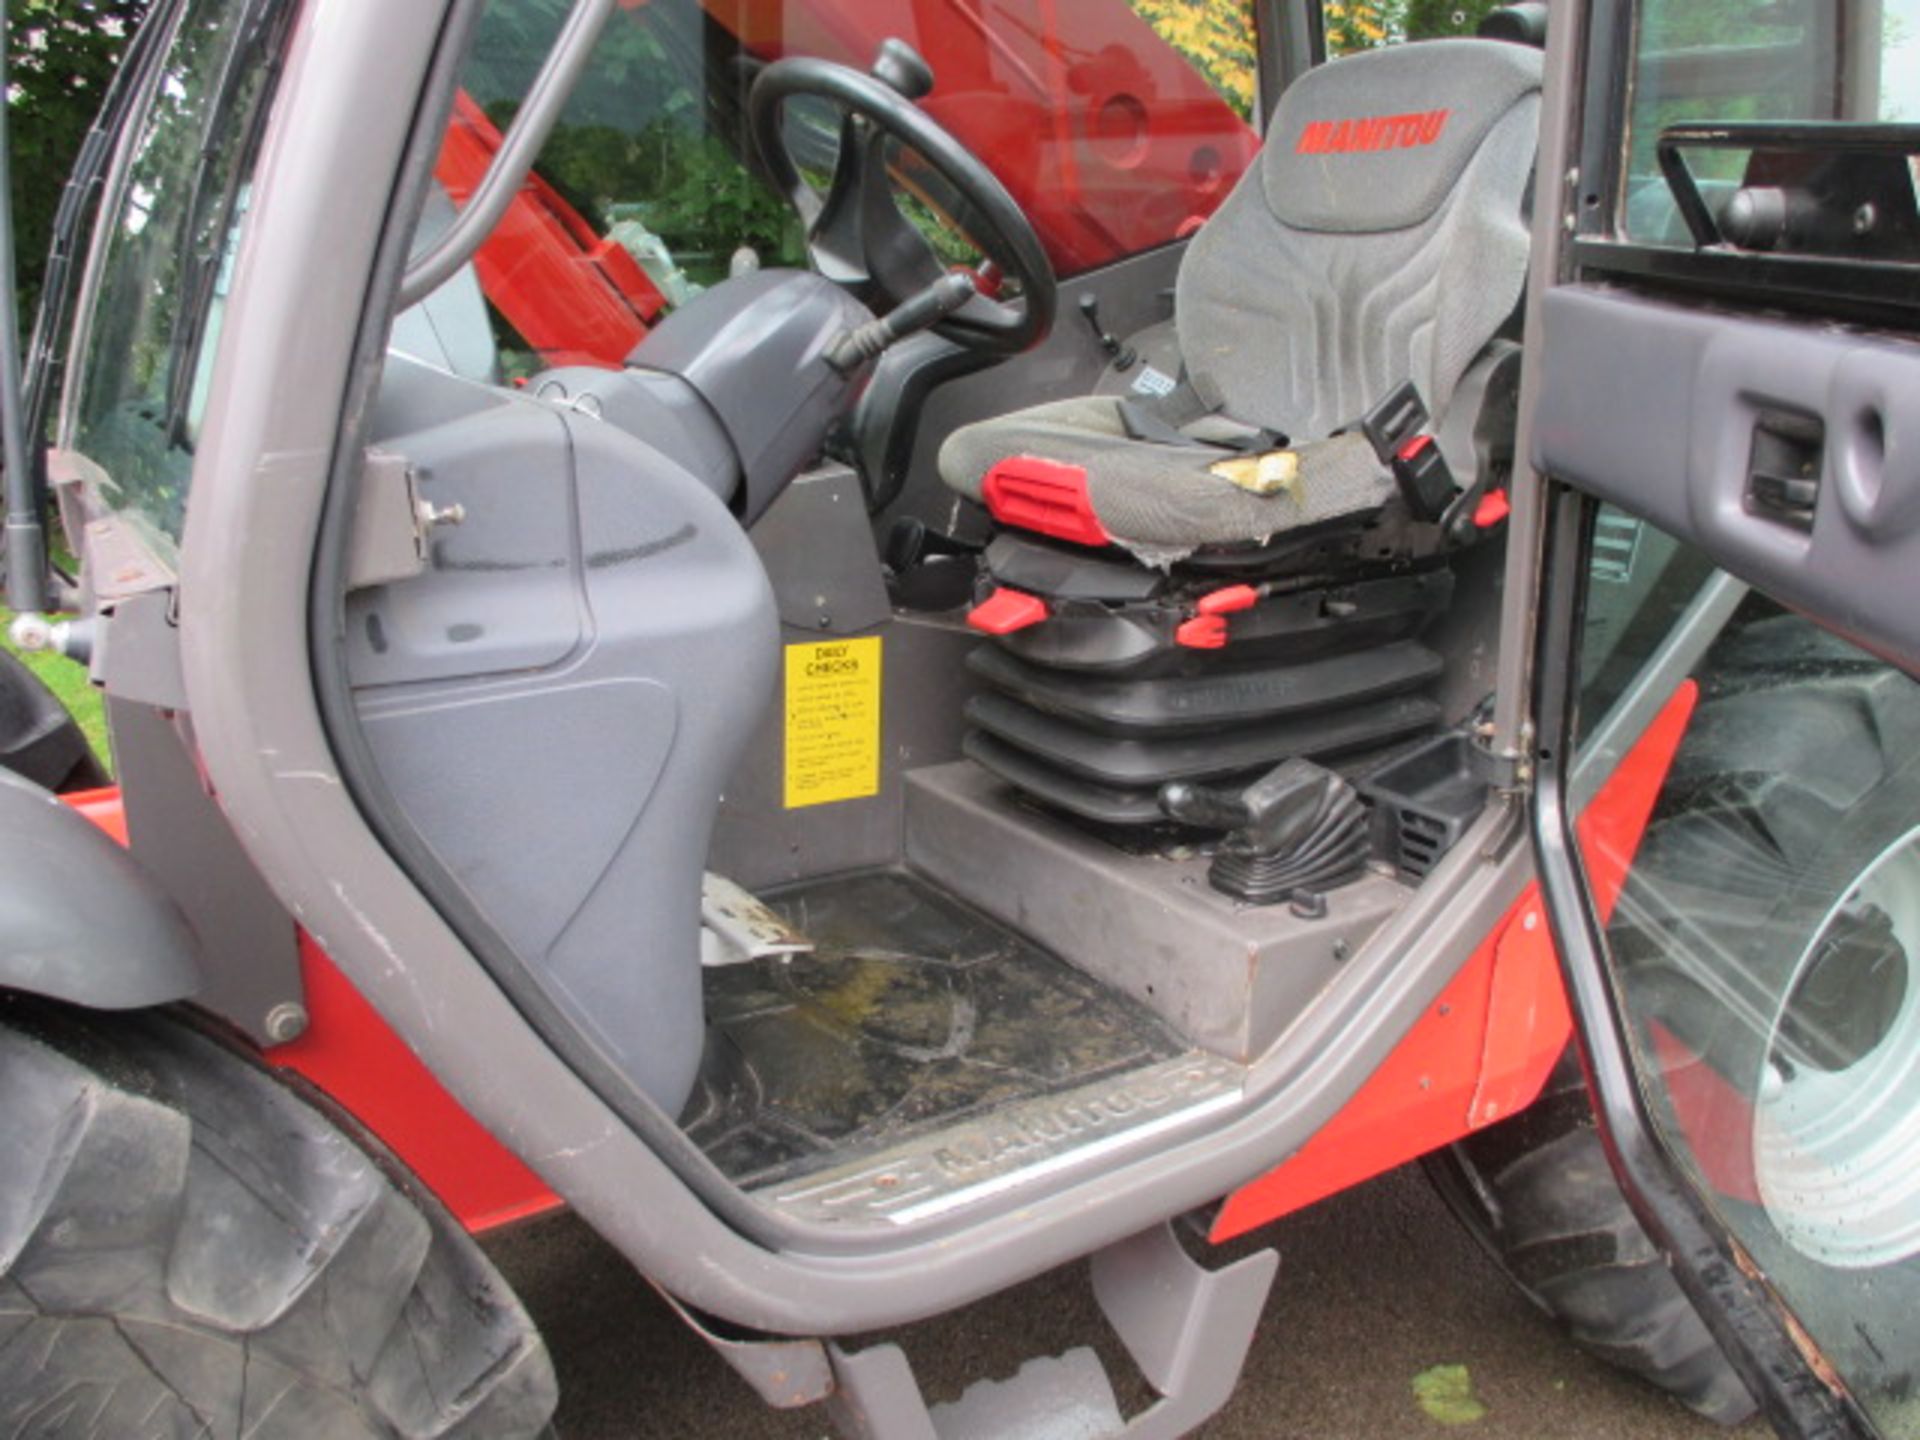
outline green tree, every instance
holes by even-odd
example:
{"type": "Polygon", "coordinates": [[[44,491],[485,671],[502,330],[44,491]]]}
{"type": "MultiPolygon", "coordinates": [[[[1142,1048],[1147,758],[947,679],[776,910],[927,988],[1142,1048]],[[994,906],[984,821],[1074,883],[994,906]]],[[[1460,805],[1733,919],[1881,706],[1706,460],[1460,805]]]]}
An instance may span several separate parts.
{"type": "Polygon", "coordinates": [[[1506,0],[1324,0],[1323,14],[1328,51],[1335,56],[1407,40],[1473,36],[1482,19],[1506,0]]]}
{"type": "Polygon", "coordinates": [[[114,70],[149,0],[16,0],[10,7],[10,29],[7,37],[8,113],[12,201],[22,314],[29,317],[37,300],[42,268],[62,190],[80,144],[97,113],[114,70]]]}
{"type": "Polygon", "coordinates": [[[1400,30],[1404,38],[1412,40],[1453,37],[1469,37],[1475,34],[1480,23],[1490,11],[1499,7],[1506,0],[1401,0],[1399,21],[1400,30]]]}
{"type": "Polygon", "coordinates": [[[1190,62],[1243,119],[1252,119],[1257,65],[1251,0],[1131,0],[1132,7],[1164,40],[1190,62]]]}
{"type": "Polygon", "coordinates": [[[1396,39],[1402,0],[1325,0],[1322,11],[1324,31],[1328,54],[1336,56],[1379,47],[1396,39]]]}

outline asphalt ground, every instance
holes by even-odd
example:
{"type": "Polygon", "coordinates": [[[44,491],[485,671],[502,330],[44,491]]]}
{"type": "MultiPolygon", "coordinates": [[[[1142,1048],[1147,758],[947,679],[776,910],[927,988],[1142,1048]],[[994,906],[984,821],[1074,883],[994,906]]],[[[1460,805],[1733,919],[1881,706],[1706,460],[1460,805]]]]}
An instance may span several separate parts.
{"type": "MultiPolygon", "coordinates": [[[[1657,1392],[1578,1351],[1516,1292],[1454,1220],[1415,1167],[1389,1174],[1269,1227],[1251,1240],[1279,1249],[1280,1272],[1235,1397],[1196,1435],[1215,1440],[1757,1440],[1769,1433],[1758,1421],[1731,1432],[1700,1419],[1657,1392]],[[1415,1395],[1414,1378],[1438,1366],[1464,1366],[1481,1418],[1446,1423],[1425,1413],[1415,1395]]],[[[572,1216],[559,1216],[493,1236],[487,1247],[532,1311],[553,1353],[563,1389],[558,1424],[562,1440],[712,1436],[743,1440],[818,1440],[830,1432],[819,1408],[783,1413],[768,1409],[598,1237],[572,1216]]],[[[1121,1354],[1095,1308],[1082,1266],[1073,1266],[906,1332],[902,1339],[932,1400],[951,1398],[975,1379],[1006,1377],[1030,1357],[1093,1341],[1114,1374],[1121,1354]]],[[[1130,1371],[1117,1387],[1129,1410],[1149,1397],[1130,1371]]]]}

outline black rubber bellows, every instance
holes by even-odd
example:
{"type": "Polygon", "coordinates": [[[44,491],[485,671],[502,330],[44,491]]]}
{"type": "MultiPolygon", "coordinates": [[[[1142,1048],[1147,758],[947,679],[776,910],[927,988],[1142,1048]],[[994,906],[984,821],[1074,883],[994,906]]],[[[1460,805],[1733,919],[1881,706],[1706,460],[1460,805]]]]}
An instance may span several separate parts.
{"type": "Polygon", "coordinates": [[[1352,786],[1335,773],[1310,761],[1297,758],[1286,760],[1238,794],[1193,784],[1170,784],[1162,788],[1159,799],[1169,818],[1196,826],[1227,829],[1208,872],[1215,889],[1252,904],[1270,905],[1324,892],[1359,877],[1370,855],[1367,810],[1352,786]]]}

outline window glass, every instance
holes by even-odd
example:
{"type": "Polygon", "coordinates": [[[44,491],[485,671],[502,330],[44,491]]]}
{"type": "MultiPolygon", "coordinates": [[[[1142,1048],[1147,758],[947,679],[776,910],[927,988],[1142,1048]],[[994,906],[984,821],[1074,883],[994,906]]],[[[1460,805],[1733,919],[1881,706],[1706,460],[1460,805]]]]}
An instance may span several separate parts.
{"type": "MultiPolygon", "coordinates": [[[[1657,1124],[1706,1197],[1889,1436],[1920,1436],[1920,1414],[1905,1396],[1920,1331],[1920,683],[1760,595],[1750,593],[1714,637],[1673,703],[1690,708],[1679,748],[1606,926],[1642,1081],[1657,1124]]],[[[1611,511],[1595,534],[1582,669],[1587,695],[1604,693],[1674,633],[1688,579],[1714,573],[1703,557],[1652,528],[1611,511]]],[[[1597,870],[1626,859],[1588,851],[1597,870]]]]}
{"type": "Polygon", "coordinates": [[[1582,674],[1576,729],[1578,738],[1589,734],[1627,691],[1654,650],[1669,633],[1717,570],[1703,555],[1644,522],[1609,505],[1598,505],[1590,545],[1590,564],[1583,619],[1582,674]]]}
{"type": "Polygon", "coordinates": [[[103,501],[138,526],[161,560],[170,564],[182,530],[193,450],[207,397],[212,356],[247,192],[259,120],[264,112],[285,6],[269,3],[235,4],[228,0],[191,0],[179,14],[164,65],[128,138],[94,243],[99,258],[94,285],[76,330],[75,377],[59,443],[86,456],[105,473],[103,501]]]}
{"type": "MultiPolygon", "coordinates": [[[[1067,276],[1181,238],[1216,208],[1256,151],[1252,0],[888,0],[853,8],[823,0],[652,0],[618,6],[528,188],[475,262],[512,372],[583,360],[615,364],[659,314],[725,276],[747,250],[762,264],[802,264],[802,238],[787,205],[762,181],[747,126],[747,92],[762,65],[787,55],[811,55],[866,69],[884,38],[901,37],[930,61],[936,85],[921,105],[996,173],[1032,220],[1058,272],[1067,276]]],[[[492,0],[483,16],[437,173],[442,187],[458,204],[483,174],[565,15],[565,0],[492,0]]],[[[970,264],[976,255],[936,180],[905,156],[893,171],[901,207],[951,263],[970,264]]],[[[804,170],[825,184],[838,143],[838,118],[788,105],[785,116],[804,170]]]]}
{"type": "Polygon", "coordinates": [[[1405,41],[1474,35],[1481,20],[1508,0],[1322,0],[1322,15],[1327,54],[1337,56],[1405,41]]]}
{"type": "MultiPolygon", "coordinates": [[[[1636,15],[1622,227],[1636,241],[1677,244],[1690,242],[1655,162],[1655,145],[1663,127],[1683,121],[1842,121],[1920,123],[1920,0],[1877,0],[1872,5],[1843,0],[1643,0],[1636,15]]],[[[1737,186],[1745,175],[1750,152],[1738,149],[1688,149],[1686,159],[1710,207],[1737,186]]]]}

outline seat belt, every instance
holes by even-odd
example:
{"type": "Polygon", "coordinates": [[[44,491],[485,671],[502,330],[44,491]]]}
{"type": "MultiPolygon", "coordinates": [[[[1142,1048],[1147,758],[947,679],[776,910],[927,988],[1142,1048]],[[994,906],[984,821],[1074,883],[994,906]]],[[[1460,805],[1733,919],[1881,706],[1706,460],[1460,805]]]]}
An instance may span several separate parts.
{"type": "Polygon", "coordinates": [[[1252,455],[1290,448],[1290,437],[1267,427],[1251,431],[1244,435],[1206,439],[1187,433],[1130,400],[1117,400],[1118,415],[1128,438],[1138,441],[1188,448],[1219,451],[1237,455],[1252,455]]]}

